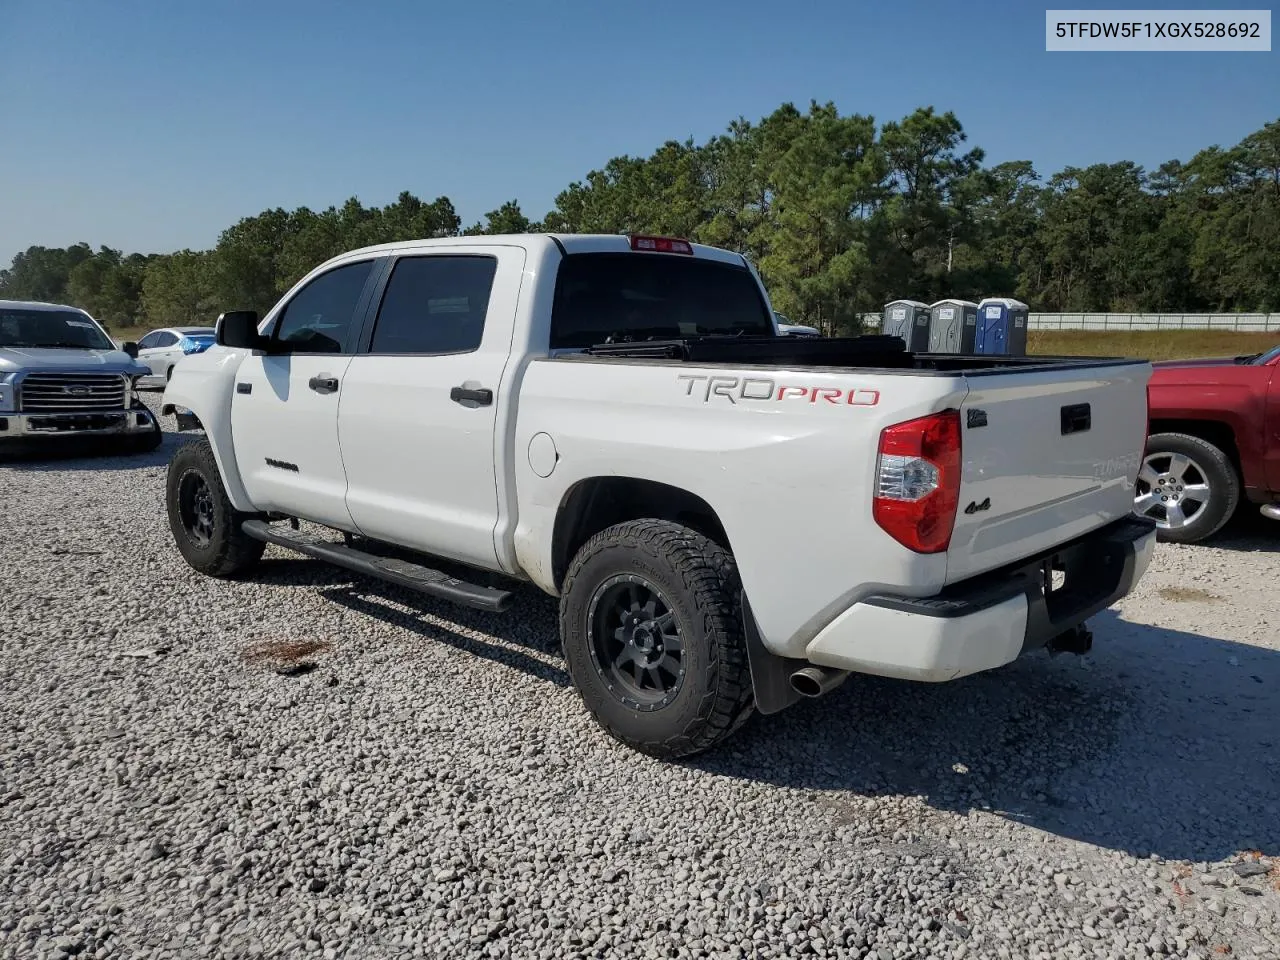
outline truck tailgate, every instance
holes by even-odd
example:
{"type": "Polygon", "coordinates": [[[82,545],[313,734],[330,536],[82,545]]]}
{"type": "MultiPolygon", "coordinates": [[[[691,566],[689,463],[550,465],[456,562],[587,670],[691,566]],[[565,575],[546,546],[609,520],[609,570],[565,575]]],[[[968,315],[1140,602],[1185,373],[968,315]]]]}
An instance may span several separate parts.
{"type": "Polygon", "coordinates": [[[1130,513],[1147,430],[1146,384],[1153,370],[1147,362],[1120,362],[1104,366],[966,375],[970,387],[961,409],[963,463],[958,512],[948,552],[947,580],[948,584],[1005,565],[1105,525],[1130,513]]]}

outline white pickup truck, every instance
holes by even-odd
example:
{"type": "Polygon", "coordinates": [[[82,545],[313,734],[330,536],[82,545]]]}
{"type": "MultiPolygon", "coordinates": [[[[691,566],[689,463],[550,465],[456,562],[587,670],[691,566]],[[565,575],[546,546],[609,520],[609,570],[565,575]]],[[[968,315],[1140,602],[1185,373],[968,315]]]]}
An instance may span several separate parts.
{"type": "Polygon", "coordinates": [[[245,311],[220,317],[215,347],[184,360],[164,393],[163,409],[206,435],[175,453],[167,478],[168,516],[177,548],[196,571],[223,578],[242,573],[272,543],[428,595],[486,610],[503,611],[518,580],[559,597],[560,634],[569,672],[589,711],[614,737],[650,755],[673,758],[706,750],[734,731],[754,710],[773,714],[804,696],[821,696],[854,672],[937,682],[999,667],[1035,648],[1083,652],[1091,643],[1085,620],[1127,593],[1146,569],[1155,544],[1154,523],[1130,515],[1146,431],[1146,361],[910,354],[898,339],[779,337],[767,294],[752,266],[738,254],[664,237],[520,235],[442,239],[377,246],[338,256],[302,279],[263,320],[245,311]],[[300,533],[298,519],[332,530],[331,538],[300,533]]]}

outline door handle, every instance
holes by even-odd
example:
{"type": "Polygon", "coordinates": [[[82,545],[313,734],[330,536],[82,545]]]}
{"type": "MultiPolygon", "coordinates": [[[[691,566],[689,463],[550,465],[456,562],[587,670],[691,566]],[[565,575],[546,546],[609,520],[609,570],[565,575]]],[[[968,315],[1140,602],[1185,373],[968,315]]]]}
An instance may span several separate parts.
{"type": "Polygon", "coordinates": [[[459,386],[454,386],[450,392],[450,400],[465,405],[473,404],[479,406],[487,406],[493,402],[493,391],[486,388],[473,389],[459,386]]]}
{"type": "Polygon", "coordinates": [[[312,376],[308,382],[309,388],[319,393],[329,393],[336,392],[338,388],[339,382],[336,377],[326,375],[312,376]]]}

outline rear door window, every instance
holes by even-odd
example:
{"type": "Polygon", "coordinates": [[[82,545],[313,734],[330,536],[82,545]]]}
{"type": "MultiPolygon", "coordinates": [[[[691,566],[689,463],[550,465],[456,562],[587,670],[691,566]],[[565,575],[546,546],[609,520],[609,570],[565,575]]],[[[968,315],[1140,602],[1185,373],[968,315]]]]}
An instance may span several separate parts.
{"type": "Polygon", "coordinates": [[[480,346],[497,263],[493,257],[468,255],[433,255],[401,258],[395,264],[376,318],[370,350],[371,354],[451,354],[473,352],[480,346]]]}

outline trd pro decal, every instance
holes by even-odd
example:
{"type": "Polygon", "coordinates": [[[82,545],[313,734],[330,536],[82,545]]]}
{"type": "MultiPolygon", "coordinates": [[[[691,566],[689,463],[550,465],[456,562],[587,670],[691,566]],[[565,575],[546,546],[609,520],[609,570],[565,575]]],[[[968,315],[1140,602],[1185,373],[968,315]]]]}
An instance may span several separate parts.
{"type": "Polygon", "coordinates": [[[880,398],[880,390],[865,388],[843,388],[803,385],[761,377],[714,376],[682,374],[676,378],[685,382],[686,396],[699,397],[705,404],[714,397],[726,400],[733,405],[739,402],[781,402],[791,404],[802,402],[855,406],[876,406],[880,398]]]}

